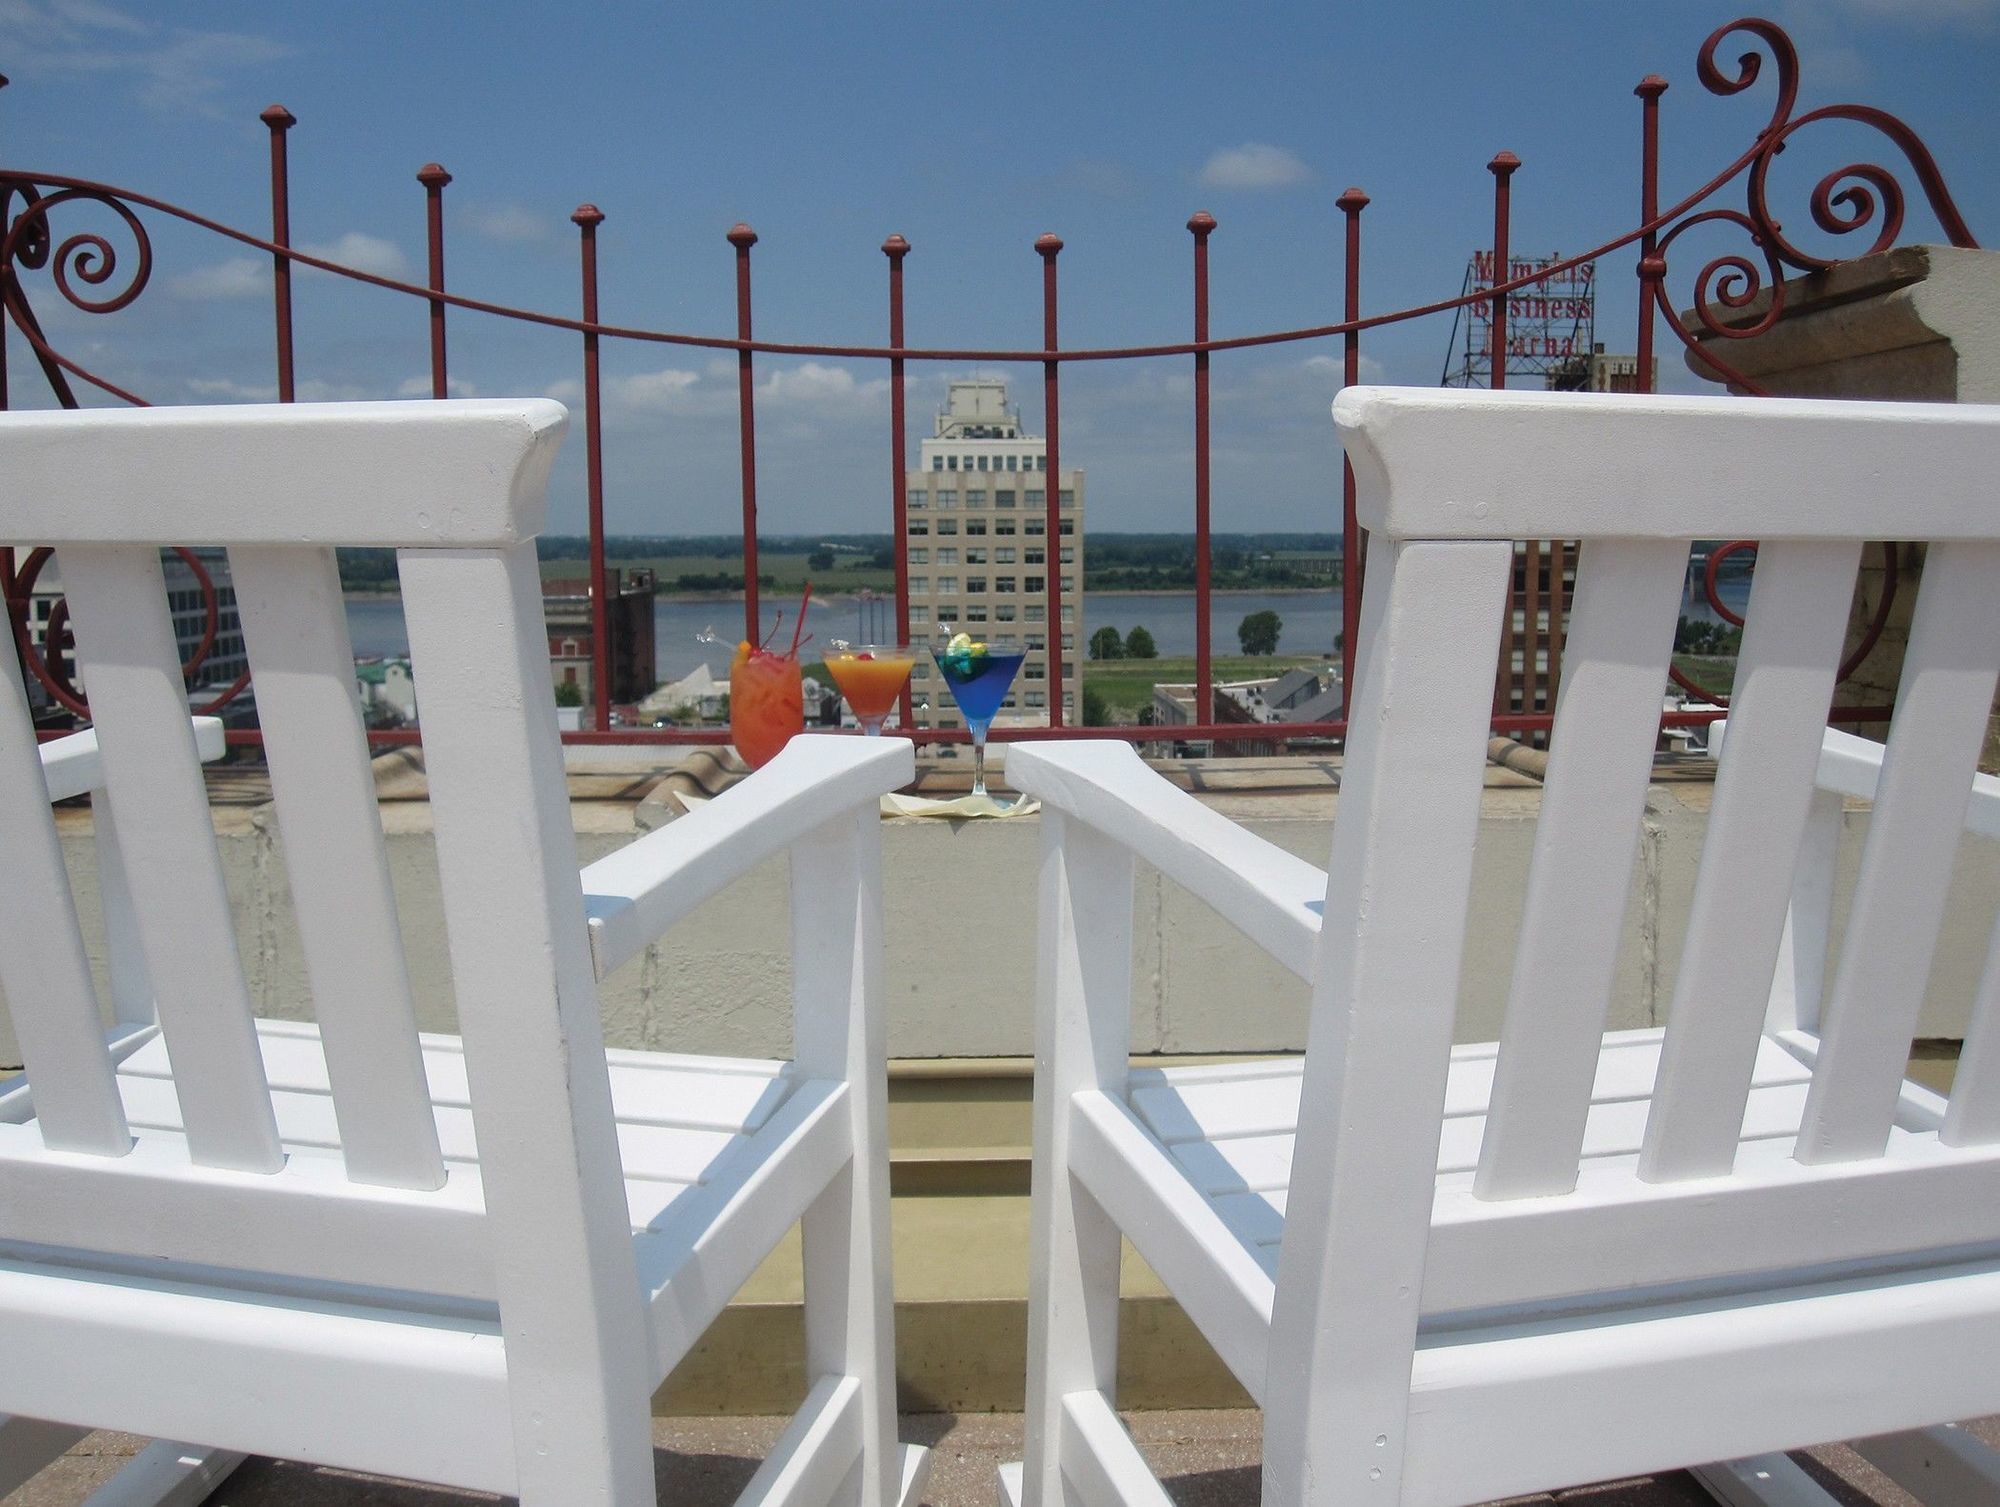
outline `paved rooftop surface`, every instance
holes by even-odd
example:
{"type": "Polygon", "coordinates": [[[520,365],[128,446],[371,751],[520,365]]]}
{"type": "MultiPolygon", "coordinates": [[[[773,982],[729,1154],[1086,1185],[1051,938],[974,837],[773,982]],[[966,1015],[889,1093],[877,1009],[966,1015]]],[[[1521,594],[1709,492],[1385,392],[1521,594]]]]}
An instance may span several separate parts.
{"type": "MultiPolygon", "coordinates": [[[[1126,1416],[1145,1454],[1179,1507],[1256,1507],[1261,1415],[1247,1410],[1138,1412],[1126,1416]]],[[[657,1418],[655,1430],[659,1501],[679,1507],[722,1507],[736,1498],[786,1421],[777,1417],[657,1418]]],[[[208,1498],[212,1507],[451,1507],[500,1501],[481,1494],[394,1483],[341,1471],[252,1459],[208,1498]]],[[[997,1464],[1019,1458],[1022,1421],[1018,1414],[904,1415],[901,1436],[934,1447],[934,1463],[925,1500],[935,1507],[992,1507],[997,1464]]],[[[36,1481],[0,1501],[0,1507],[76,1507],[144,1442],[128,1435],[94,1433],[36,1481]]],[[[1511,1499],[1513,1507],[1562,1502],[1567,1507],[1714,1507],[1713,1501],[1684,1473],[1579,1487],[1554,1494],[1511,1499]]],[[[1833,1445],[1800,1458],[1843,1507],[1918,1507],[1913,1499],[1882,1477],[1850,1450],[1833,1445]]],[[[1990,1419],[1973,1426],[1988,1443],[2000,1442],[2000,1426],[1990,1419]]]]}

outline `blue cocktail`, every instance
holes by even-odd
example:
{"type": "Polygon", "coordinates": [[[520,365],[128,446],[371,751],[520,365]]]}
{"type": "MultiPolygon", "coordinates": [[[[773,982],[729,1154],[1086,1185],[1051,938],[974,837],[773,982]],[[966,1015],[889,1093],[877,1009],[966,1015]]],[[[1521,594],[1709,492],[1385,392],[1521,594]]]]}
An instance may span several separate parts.
{"type": "Polygon", "coordinates": [[[974,751],[972,794],[985,796],[984,761],[987,736],[991,721],[1000,708],[1025,656],[1022,651],[1001,651],[972,640],[967,634],[958,634],[942,649],[934,651],[935,661],[971,731],[974,751]]]}

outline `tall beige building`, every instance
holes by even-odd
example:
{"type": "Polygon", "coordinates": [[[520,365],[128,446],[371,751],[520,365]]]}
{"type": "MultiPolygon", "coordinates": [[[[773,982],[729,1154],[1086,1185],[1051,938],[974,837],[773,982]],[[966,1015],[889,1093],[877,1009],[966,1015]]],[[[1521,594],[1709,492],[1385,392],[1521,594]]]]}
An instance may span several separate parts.
{"type": "MultiPolygon", "coordinates": [[[[1054,689],[1049,668],[1050,634],[1058,634],[1065,673],[1060,691],[1065,726],[1078,723],[1084,480],[1082,470],[1064,469],[1059,476],[1060,533],[1053,541],[1047,535],[1047,441],[1024,433],[1002,379],[951,381],[946,406],[935,420],[934,435],[921,441],[919,467],[907,473],[911,637],[921,648],[931,645],[940,623],[1002,649],[1024,648],[1027,655],[996,725],[1046,725],[1054,689]],[[1048,622],[1047,577],[1052,570],[1060,573],[1061,621],[1048,622]]],[[[919,726],[963,726],[936,666],[925,657],[915,667],[912,686],[919,726]]]]}

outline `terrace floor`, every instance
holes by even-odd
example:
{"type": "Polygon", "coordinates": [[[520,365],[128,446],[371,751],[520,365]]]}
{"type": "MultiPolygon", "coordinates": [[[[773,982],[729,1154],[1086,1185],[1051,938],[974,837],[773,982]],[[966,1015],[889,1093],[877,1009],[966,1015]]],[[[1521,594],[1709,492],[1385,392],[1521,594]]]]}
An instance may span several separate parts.
{"type": "MultiPolygon", "coordinates": [[[[1126,1415],[1143,1452],[1178,1507],[1255,1507],[1259,1496],[1260,1414],[1250,1410],[1136,1412],[1126,1415]]],[[[655,1419],[658,1500],[680,1507],[724,1507],[740,1493],[786,1420],[767,1417],[655,1419]]],[[[453,1507],[504,1500],[469,1492],[401,1484],[346,1472],[265,1460],[251,1460],[210,1496],[210,1507],[453,1507]]],[[[997,1465],[1020,1456],[1022,1420],[1019,1414],[914,1414],[903,1416],[902,1438],[932,1445],[935,1460],[924,1500],[936,1507],[991,1507],[997,1465]]],[[[115,1433],[92,1434],[33,1483],[0,1500],[0,1507],[73,1507],[113,1474],[144,1441],[115,1433]]],[[[1548,1495],[1510,1499],[1510,1507],[1557,1503],[1570,1507],[1713,1507],[1713,1500],[1685,1473],[1579,1487],[1548,1495]]],[[[1919,1507],[1851,1449],[1836,1444],[1796,1457],[1843,1507],[1919,1507]]],[[[1971,1425],[1984,1441],[2000,1446],[2000,1418],[1971,1425]]]]}

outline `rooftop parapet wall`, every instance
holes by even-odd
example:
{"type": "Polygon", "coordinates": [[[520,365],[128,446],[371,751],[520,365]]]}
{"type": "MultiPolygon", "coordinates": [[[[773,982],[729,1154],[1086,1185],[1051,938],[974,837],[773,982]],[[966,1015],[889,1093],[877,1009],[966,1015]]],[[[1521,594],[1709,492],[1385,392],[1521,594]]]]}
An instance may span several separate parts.
{"type": "MultiPolygon", "coordinates": [[[[1027,1056],[1032,1053],[1032,952],[1039,818],[990,822],[885,822],[886,967],[892,1055],[904,1058],[1027,1056]]],[[[790,1054],[788,869],[776,859],[706,906],[604,985],[605,1036],[614,1045],[770,1057],[790,1054]]],[[[1307,989],[1189,896],[1142,868],[1136,892],[1133,1051],[1196,1054],[1300,1050],[1305,1036],[1307,989]]],[[[1712,789],[1698,762],[1650,791],[1608,1024],[1612,1029],[1660,1024],[1670,1004],[1712,789]]],[[[1501,1020],[1541,792],[1532,776],[1495,767],[1484,795],[1458,1039],[1493,1040],[1501,1020]]],[[[269,807],[253,799],[212,808],[252,997],[261,1013],[302,1019],[312,1012],[278,829],[269,807]]],[[[1227,759],[1192,768],[1203,799],[1289,851],[1323,865],[1340,799],[1322,761],[1227,759]]],[[[405,799],[384,799],[384,828],[422,1027],[450,1031],[453,1020],[428,805],[407,772],[394,776],[405,799]]],[[[1919,1034],[1957,1039],[1982,965],[2000,876],[2000,844],[1965,845],[1919,1034]]],[[[587,863],[638,836],[638,800],[659,774],[608,768],[572,777],[579,856],[587,863]]],[[[60,830],[88,935],[97,934],[95,856],[87,807],[61,808],[60,830]]],[[[1868,817],[1859,807],[1847,813],[1838,895],[1850,894],[1868,817]]],[[[17,1048],[0,1010],[0,1064],[18,1064],[17,1048]]]]}
{"type": "MultiPolygon", "coordinates": [[[[1770,329],[1744,338],[1718,338],[1690,311],[1681,323],[1698,345],[1685,356],[1689,369],[1706,380],[1719,380],[1697,352],[1708,348],[1771,395],[2000,404],[2000,252],[1938,245],[1909,245],[1855,259],[1782,284],[1780,317],[1770,329]]],[[[1892,565],[1881,549],[1866,552],[1857,585],[1847,648],[1852,654],[1870,630],[1886,592],[1892,596],[1879,637],[1847,681],[1845,700],[1858,704],[1890,705],[1895,697],[1925,555],[1922,544],[1894,543],[1892,565]]],[[[1768,287],[1723,323],[1734,329],[1753,329],[1767,317],[1773,295],[1768,287]]],[[[2000,714],[1990,719],[1981,767],[2000,770],[2000,714]]],[[[1885,734],[1879,725],[1852,729],[1878,739],[1885,734]]]]}

